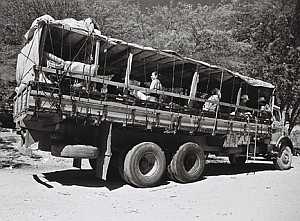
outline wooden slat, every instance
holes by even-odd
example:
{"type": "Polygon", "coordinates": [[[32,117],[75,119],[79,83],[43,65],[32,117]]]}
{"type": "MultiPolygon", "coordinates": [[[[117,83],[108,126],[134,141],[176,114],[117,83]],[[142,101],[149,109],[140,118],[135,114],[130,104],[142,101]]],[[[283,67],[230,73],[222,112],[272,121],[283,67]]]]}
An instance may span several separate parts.
{"type": "MultiPolygon", "coordinates": [[[[135,124],[140,125],[146,125],[149,121],[155,125],[157,113],[160,117],[160,123],[159,127],[166,128],[166,129],[173,123],[171,117],[174,113],[169,111],[147,108],[145,113],[145,108],[143,107],[128,105],[116,102],[108,101],[104,101],[82,98],[78,98],[71,102],[71,97],[64,95],[61,100],[64,113],[72,114],[72,106],[75,101],[78,113],[85,114],[88,112],[92,116],[96,118],[100,115],[103,116],[106,110],[107,114],[104,120],[126,124],[131,121],[130,114],[134,109],[135,113],[135,124]]],[[[181,116],[181,129],[189,131],[194,130],[196,126],[196,122],[200,119],[200,125],[197,131],[202,131],[213,130],[215,121],[215,118],[205,117],[179,113],[175,113],[177,117],[181,116]]],[[[233,124],[231,132],[242,132],[246,126],[247,122],[236,121],[232,120],[217,119],[217,133],[221,133],[225,134],[228,133],[231,122],[233,124]]],[[[42,96],[41,92],[35,91],[34,90],[30,92],[32,96],[38,97],[45,102],[43,108],[47,108],[51,111],[51,105],[49,102],[49,98],[45,97],[47,93],[42,96]]],[[[269,125],[259,124],[262,134],[268,134],[268,129],[269,125]]],[[[249,123],[248,125],[250,133],[255,133],[256,123],[249,123]]],[[[34,104],[32,104],[32,108],[34,108],[34,104]]],[[[54,97],[52,99],[59,99],[54,97]]],[[[50,96],[49,92],[47,96],[50,96]]]]}
{"type": "MultiPolygon", "coordinates": [[[[179,94],[171,92],[156,90],[151,90],[148,88],[141,87],[133,85],[129,85],[128,89],[138,90],[145,93],[149,94],[150,93],[155,93],[161,95],[179,98],[187,100],[189,100],[201,102],[205,102],[206,100],[207,99],[199,98],[192,98],[191,100],[190,96],[184,95],[179,94]]],[[[85,80],[88,76],[92,82],[102,83],[108,85],[115,86],[121,88],[125,88],[125,84],[123,83],[111,81],[106,79],[105,80],[103,76],[92,77],[87,75],[72,73],[67,72],[69,73],[65,73],[65,76],[85,80]]],[[[220,106],[229,107],[233,108],[238,107],[238,109],[244,110],[252,112],[259,112],[259,110],[257,109],[247,107],[243,106],[236,106],[235,104],[231,104],[223,102],[219,102],[220,105],[220,106]]],[[[43,71],[51,73],[56,73],[56,71],[57,70],[44,67],[37,67],[37,69],[41,69],[43,71]]],[[[214,101],[213,101],[209,101],[212,103],[219,103],[214,101]]]]}

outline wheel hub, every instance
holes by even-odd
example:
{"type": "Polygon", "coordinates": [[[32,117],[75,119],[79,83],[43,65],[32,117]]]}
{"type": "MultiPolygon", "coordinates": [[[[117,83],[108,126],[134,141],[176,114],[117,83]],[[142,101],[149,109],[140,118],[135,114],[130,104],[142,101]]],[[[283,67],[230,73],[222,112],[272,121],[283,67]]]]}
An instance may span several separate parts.
{"type": "Polygon", "coordinates": [[[153,153],[145,153],[141,158],[139,162],[139,169],[142,174],[146,176],[149,176],[153,174],[156,170],[157,164],[155,156],[153,153]]]}
{"type": "Polygon", "coordinates": [[[287,150],[284,150],[282,154],[282,155],[281,159],[282,157],[282,162],[286,164],[288,164],[290,160],[289,157],[289,153],[287,153],[287,150]]]}
{"type": "Polygon", "coordinates": [[[197,156],[195,154],[191,154],[191,152],[189,155],[188,153],[184,159],[184,163],[183,161],[184,168],[188,173],[192,172],[195,167],[197,167],[197,156]]]}

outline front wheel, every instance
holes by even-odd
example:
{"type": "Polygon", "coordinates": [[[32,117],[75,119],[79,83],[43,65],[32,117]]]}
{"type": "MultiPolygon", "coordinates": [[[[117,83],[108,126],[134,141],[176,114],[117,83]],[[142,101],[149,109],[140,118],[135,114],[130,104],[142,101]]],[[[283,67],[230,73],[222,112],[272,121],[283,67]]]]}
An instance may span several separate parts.
{"type": "Polygon", "coordinates": [[[276,159],[273,160],[274,165],[277,169],[282,170],[286,170],[290,168],[291,168],[292,158],[292,152],[290,147],[286,144],[282,144],[280,150],[280,151],[276,159]]]}

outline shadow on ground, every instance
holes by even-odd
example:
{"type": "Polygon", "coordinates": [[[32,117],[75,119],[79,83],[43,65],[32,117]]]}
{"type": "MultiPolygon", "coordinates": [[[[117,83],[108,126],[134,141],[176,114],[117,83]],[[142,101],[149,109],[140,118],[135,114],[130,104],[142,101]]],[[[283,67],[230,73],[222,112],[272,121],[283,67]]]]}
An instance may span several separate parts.
{"type": "Polygon", "coordinates": [[[276,170],[273,164],[269,162],[259,162],[255,163],[251,162],[240,166],[234,166],[228,163],[224,162],[225,163],[210,163],[205,165],[205,167],[204,176],[208,177],[210,176],[229,175],[234,175],[248,173],[252,173],[264,171],[269,171],[276,170]]]}
{"type": "MultiPolygon", "coordinates": [[[[76,186],[93,187],[105,187],[110,190],[114,190],[120,188],[126,184],[116,172],[117,171],[108,173],[107,181],[103,181],[95,177],[95,171],[86,169],[82,170],[74,169],[68,169],[70,170],[65,170],[46,173],[43,174],[47,181],[52,182],[57,182],[61,184],[66,186],[70,186],[74,185],[76,186]]],[[[196,182],[201,182],[202,180],[209,179],[210,176],[229,175],[233,175],[247,173],[253,173],[263,171],[268,171],[275,170],[273,164],[261,162],[257,163],[248,163],[244,165],[239,167],[233,166],[227,162],[219,162],[217,163],[209,163],[205,165],[205,169],[203,178],[196,182]]],[[[48,184],[38,179],[38,177],[34,174],[34,179],[39,183],[44,185],[49,188],[53,188],[54,187],[48,184]]],[[[161,186],[170,184],[170,179],[166,177],[160,185],[161,186]]]]}
{"type": "MultiPolygon", "coordinates": [[[[125,185],[127,185],[127,184],[116,172],[114,173],[109,173],[107,177],[107,181],[100,180],[100,179],[95,177],[95,171],[86,169],[82,170],[74,169],[68,169],[70,170],[65,170],[46,173],[43,173],[45,179],[50,182],[56,182],[66,186],[73,186],[73,185],[77,186],[92,187],[105,187],[111,191],[120,188],[125,185]]],[[[53,188],[53,186],[48,183],[41,180],[36,176],[38,175],[33,175],[33,178],[39,183],[49,188],[53,188]]],[[[163,180],[160,184],[160,186],[168,185],[170,182],[167,180],[163,180]]]]}
{"type": "MultiPolygon", "coordinates": [[[[56,172],[43,173],[44,177],[50,182],[57,182],[63,185],[68,186],[77,185],[75,186],[94,187],[105,187],[111,190],[117,189],[121,187],[126,184],[121,178],[115,175],[114,176],[110,174],[108,175],[107,180],[108,181],[103,181],[98,178],[95,177],[95,171],[86,169],[81,170],[77,169],[67,169],[69,170],[55,171],[56,172]]],[[[35,177],[33,178],[37,181],[35,177]]]]}

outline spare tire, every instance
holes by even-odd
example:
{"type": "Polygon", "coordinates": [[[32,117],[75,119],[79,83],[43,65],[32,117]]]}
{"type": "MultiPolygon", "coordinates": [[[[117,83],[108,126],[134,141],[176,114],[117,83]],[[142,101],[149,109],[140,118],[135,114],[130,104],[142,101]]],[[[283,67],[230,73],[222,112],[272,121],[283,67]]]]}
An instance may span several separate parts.
{"type": "Polygon", "coordinates": [[[277,158],[273,160],[274,165],[276,168],[277,169],[282,170],[286,170],[291,168],[292,158],[292,153],[291,146],[290,148],[287,144],[283,143],[282,145],[281,143],[280,152],[278,154],[277,158]]]}
{"type": "Polygon", "coordinates": [[[166,165],[166,161],[165,154],[157,144],[150,142],[144,142],[135,146],[126,154],[124,162],[124,173],[125,181],[129,182],[134,185],[138,187],[148,187],[156,185],[162,177],[165,171],[166,165]]]}
{"type": "Polygon", "coordinates": [[[170,175],[170,177],[176,180],[177,181],[184,183],[193,182],[199,179],[202,175],[204,170],[205,164],[205,155],[203,149],[198,144],[190,142],[188,142],[179,147],[179,148],[176,153],[173,157],[169,166],[168,167],[168,171],[170,175]]]}

